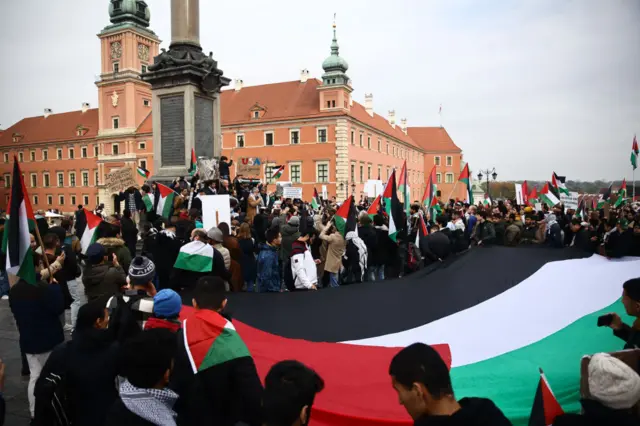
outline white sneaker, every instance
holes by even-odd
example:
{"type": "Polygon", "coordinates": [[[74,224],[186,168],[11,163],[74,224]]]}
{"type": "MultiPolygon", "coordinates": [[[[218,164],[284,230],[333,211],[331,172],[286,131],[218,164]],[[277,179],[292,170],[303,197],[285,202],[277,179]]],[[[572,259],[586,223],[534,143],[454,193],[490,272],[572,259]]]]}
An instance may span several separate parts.
{"type": "Polygon", "coordinates": [[[9,296],[8,295],[4,295],[0,298],[3,300],[8,300],[9,298],[9,296]]]}

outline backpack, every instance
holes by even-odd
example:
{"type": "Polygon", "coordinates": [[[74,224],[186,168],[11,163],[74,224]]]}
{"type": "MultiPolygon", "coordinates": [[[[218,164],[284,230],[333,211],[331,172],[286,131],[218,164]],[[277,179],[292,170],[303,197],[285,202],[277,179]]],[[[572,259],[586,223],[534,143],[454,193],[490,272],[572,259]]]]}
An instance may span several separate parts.
{"type": "Polygon", "coordinates": [[[67,342],[53,352],[49,358],[34,388],[34,394],[36,402],[35,407],[34,424],[38,426],[71,426],[71,421],[69,416],[70,410],[70,402],[67,396],[66,387],[66,362],[68,349],[70,343],[67,342]]]}

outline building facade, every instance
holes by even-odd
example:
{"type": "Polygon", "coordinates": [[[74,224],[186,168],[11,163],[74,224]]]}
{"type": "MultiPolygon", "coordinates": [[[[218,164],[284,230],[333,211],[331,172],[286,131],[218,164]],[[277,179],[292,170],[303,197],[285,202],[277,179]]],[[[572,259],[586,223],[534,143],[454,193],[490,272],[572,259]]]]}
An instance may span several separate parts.
{"type": "MultiPolygon", "coordinates": [[[[441,198],[464,198],[465,188],[455,185],[462,166],[462,153],[443,127],[408,127],[405,118],[397,121],[393,110],[384,117],[373,111],[373,94],[365,94],[364,105],[354,101],[352,83],[347,74],[348,64],[340,55],[334,23],[330,54],[322,64],[324,72],[320,80],[310,77],[309,71],[303,70],[296,81],[245,87],[240,79],[235,81],[235,88],[221,93],[222,146],[224,155],[234,160],[233,175],[243,158],[259,158],[261,165],[261,176],[254,176],[273,184],[269,178],[274,166],[285,166],[284,175],[279,179],[303,187],[303,197],[310,199],[315,188],[320,192],[324,185],[330,196],[337,195],[340,200],[353,193],[357,199],[364,195],[364,185],[368,179],[386,180],[394,168],[399,172],[406,159],[411,200],[421,200],[425,187],[425,177],[435,165],[441,198]]],[[[5,179],[0,188],[0,207],[5,208],[8,200],[13,155],[20,161],[26,185],[35,210],[57,209],[71,213],[79,203],[91,207],[103,202],[108,212],[115,210],[114,195],[107,192],[103,184],[106,174],[123,167],[143,167],[153,173],[153,144],[150,85],[140,78],[159,51],[160,40],[149,28],[149,9],[144,1],[111,0],[109,4],[110,24],[97,35],[101,41],[101,73],[96,80],[98,92],[98,108],[92,108],[86,103],[77,111],[56,114],[48,108],[42,116],[26,118],[0,133],[0,174],[5,179]]]]}

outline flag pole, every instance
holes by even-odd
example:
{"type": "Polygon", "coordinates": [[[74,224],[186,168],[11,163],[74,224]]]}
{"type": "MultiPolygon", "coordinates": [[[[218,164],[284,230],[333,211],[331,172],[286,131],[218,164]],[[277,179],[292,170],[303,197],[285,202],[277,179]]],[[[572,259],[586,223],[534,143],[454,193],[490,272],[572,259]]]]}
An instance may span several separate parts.
{"type": "Polygon", "coordinates": [[[47,257],[42,239],[38,228],[37,223],[36,222],[35,231],[36,237],[38,241],[38,243],[42,249],[43,257],[44,262],[46,267],[49,272],[49,282],[50,284],[53,280],[53,276],[51,272],[51,269],[50,264],[47,257]]]}
{"type": "Polygon", "coordinates": [[[632,202],[636,201],[635,200],[635,168],[633,168],[632,173],[633,186],[632,195],[632,202]]]}
{"type": "Polygon", "coordinates": [[[455,190],[459,181],[456,181],[454,186],[450,193],[449,192],[449,196],[447,198],[447,202],[448,202],[450,198],[451,200],[451,196],[455,190]]]}

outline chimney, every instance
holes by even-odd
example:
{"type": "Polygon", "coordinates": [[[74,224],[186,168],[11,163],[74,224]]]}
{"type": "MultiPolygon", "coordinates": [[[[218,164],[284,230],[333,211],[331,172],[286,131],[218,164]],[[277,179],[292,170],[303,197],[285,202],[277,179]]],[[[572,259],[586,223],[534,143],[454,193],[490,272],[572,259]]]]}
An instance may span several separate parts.
{"type": "Polygon", "coordinates": [[[401,121],[401,129],[406,135],[407,133],[407,120],[406,118],[402,118],[401,121]]]}
{"type": "Polygon", "coordinates": [[[48,108],[45,108],[44,111],[44,118],[46,118],[52,114],[52,109],[48,108]]]}
{"type": "Polygon", "coordinates": [[[300,80],[303,83],[307,82],[307,81],[309,77],[309,70],[305,69],[303,69],[302,71],[301,69],[300,80]]]}
{"type": "Polygon", "coordinates": [[[236,91],[240,91],[243,87],[243,80],[239,79],[235,79],[235,85],[234,90],[236,91]]]}
{"type": "Polygon", "coordinates": [[[395,119],[395,110],[390,110],[388,113],[388,121],[391,126],[391,127],[395,129],[395,124],[396,126],[395,119]]]}
{"type": "Polygon", "coordinates": [[[372,93],[368,93],[367,95],[365,92],[365,109],[368,114],[369,114],[372,118],[374,114],[373,107],[373,97],[372,93]]]}
{"type": "Polygon", "coordinates": [[[82,108],[81,109],[82,113],[83,113],[87,112],[90,107],[90,104],[85,102],[85,103],[82,104],[82,108]]]}

